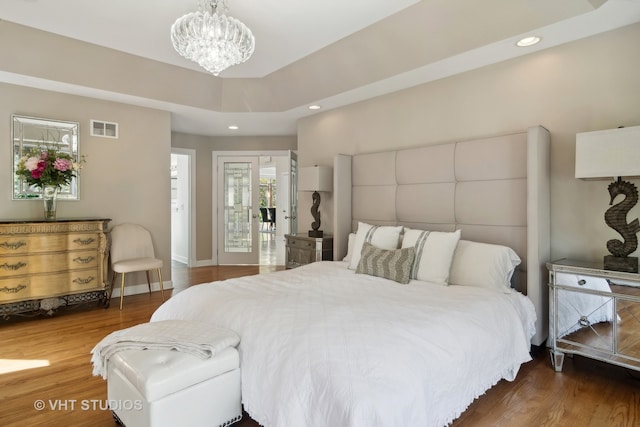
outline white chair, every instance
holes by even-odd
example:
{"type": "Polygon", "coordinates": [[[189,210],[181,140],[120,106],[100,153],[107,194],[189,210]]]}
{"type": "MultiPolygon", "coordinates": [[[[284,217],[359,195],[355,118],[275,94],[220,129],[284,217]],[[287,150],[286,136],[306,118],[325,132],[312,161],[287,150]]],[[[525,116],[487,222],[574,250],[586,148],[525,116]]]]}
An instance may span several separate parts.
{"type": "Polygon", "coordinates": [[[111,230],[111,246],[110,251],[111,267],[113,271],[113,275],[109,300],[113,292],[113,287],[118,273],[121,273],[120,310],[123,308],[123,303],[125,279],[126,273],[141,271],[145,271],[146,273],[149,290],[151,293],[151,284],[149,271],[153,269],[157,270],[162,298],[164,302],[164,294],[161,270],[163,265],[163,261],[155,257],[153,244],[149,231],[140,225],[127,223],[114,226],[111,230]]]}

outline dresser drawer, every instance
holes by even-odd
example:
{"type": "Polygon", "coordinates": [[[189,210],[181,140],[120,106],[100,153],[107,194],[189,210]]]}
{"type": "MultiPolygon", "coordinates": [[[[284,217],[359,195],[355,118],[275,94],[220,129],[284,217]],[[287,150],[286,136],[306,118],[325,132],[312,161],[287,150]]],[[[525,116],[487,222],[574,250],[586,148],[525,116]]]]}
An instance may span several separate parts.
{"type": "Polygon", "coordinates": [[[24,300],[30,299],[31,286],[29,276],[22,277],[3,279],[0,280],[0,303],[24,300]]]}
{"type": "Polygon", "coordinates": [[[87,269],[62,273],[45,275],[37,275],[31,276],[31,293],[30,297],[34,299],[91,291],[104,289],[105,285],[99,278],[97,269],[87,269]]]}
{"type": "Polygon", "coordinates": [[[99,245],[98,236],[94,233],[72,233],[68,234],[30,235],[0,236],[0,255],[13,255],[56,251],[86,249],[97,249],[99,245]]]}
{"type": "Polygon", "coordinates": [[[96,268],[98,264],[98,254],[96,250],[87,250],[83,251],[50,253],[35,255],[13,256],[3,257],[0,261],[0,278],[31,274],[46,273],[77,269],[96,268]]]}
{"type": "Polygon", "coordinates": [[[78,293],[105,289],[105,284],[99,278],[97,269],[88,269],[62,273],[43,275],[35,275],[0,279],[0,303],[5,303],[33,299],[39,299],[78,293]]]}

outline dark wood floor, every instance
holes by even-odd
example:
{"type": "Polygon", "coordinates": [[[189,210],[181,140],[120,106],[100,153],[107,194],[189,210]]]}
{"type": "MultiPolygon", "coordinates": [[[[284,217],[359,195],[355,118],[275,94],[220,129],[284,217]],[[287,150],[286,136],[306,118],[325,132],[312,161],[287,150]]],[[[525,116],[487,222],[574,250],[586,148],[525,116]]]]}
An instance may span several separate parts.
{"type": "MultiPolygon", "coordinates": [[[[126,297],[123,312],[114,303],[108,308],[84,307],[57,314],[53,317],[5,321],[0,324],[0,426],[114,426],[110,412],[103,409],[107,398],[105,381],[92,376],[89,351],[103,337],[112,331],[145,322],[161,303],[160,293],[146,294],[126,297]],[[45,409],[34,408],[40,401],[44,402],[45,409]],[[67,406],[53,408],[52,404],[67,406]]],[[[542,350],[531,363],[524,364],[514,382],[502,381],[473,403],[452,426],[492,427],[497,426],[568,426],[591,427],[640,425],[640,375],[636,372],[579,357],[566,359],[563,373],[557,373],[551,368],[547,352],[542,350]]],[[[203,282],[274,270],[276,267],[243,267],[205,267],[193,269],[175,268],[172,279],[177,286],[184,287],[203,282]]],[[[237,427],[259,427],[246,415],[237,427]]]]}

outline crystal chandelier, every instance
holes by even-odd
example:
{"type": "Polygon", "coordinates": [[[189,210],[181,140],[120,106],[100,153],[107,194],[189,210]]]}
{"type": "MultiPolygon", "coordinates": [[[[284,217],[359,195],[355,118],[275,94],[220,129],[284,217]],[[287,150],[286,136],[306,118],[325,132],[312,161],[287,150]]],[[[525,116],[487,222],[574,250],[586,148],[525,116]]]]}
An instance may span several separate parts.
{"type": "Polygon", "coordinates": [[[177,19],[171,28],[171,39],[174,47],[180,55],[197,63],[202,67],[216,76],[228,67],[242,63],[248,60],[254,51],[255,45],[255,40],[251,30],[238,20],[219,12],[227,12],[226,0],[198,0],[199,7],[197,12],[187,14],[177,19]]]}

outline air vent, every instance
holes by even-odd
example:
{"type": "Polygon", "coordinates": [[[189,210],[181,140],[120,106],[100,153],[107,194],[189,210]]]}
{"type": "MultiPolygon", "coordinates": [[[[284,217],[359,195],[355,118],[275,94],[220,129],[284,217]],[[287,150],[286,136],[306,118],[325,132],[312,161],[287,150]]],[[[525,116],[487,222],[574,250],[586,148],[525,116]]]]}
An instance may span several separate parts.
{"type": "Polygon", "coordinates": [[[118,123],[109,122],[97,120],[91,120],[91,136],[95,136],[118,139],[118,123]]]}

